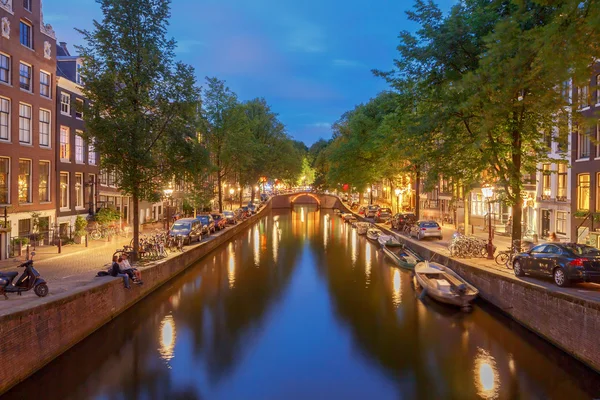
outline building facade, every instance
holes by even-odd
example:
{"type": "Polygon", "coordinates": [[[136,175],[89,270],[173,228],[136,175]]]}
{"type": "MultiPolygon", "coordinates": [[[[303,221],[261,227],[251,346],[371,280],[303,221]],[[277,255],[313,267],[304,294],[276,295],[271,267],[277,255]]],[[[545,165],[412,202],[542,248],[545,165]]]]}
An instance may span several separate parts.
{"type": "Polygon", "coordinates": [[[71,236],[77,215],[85,216],[95,213],[98,193],[97,188],[97,181],[99,174],[99,159],[92,143],[88,143],[83,136],[85,128],[83,114],[87,104],[87,100],[83,95],[80,84],[81,80],[78,74],[78,67],[82,63],[78,57],[70,55],[65,43],[61,42],[57,48],[57,83],[56,96],[57,122],[55,140],[57,144],[56,155],[57,172],[55,182],[57,196],[56,205],[56,226],[61,236],[71,236]]]}
{"type": "MultiPolygon", "coordinates": [[[[18,236],[27,237],[34,233],[36,229],[32,213],[37,213],[38,226],[50,226],[55,222],[56,194],[54,178],[56,145],[54,132],[56,119],[55,90],[56,77],[55,34],[50,25],[44,25],[40,0],[1,0],[0,5],[0,208],[5,208],[7,213],[7,224],[13,238],[18,236]]],[[[2,245],[2,257],[7,248],[2,245]]]]}
{"type": "Polygon", "coordinates": [[[595,246],[600,246],[600,125],[600,64],[596,66],[595,72],[587,83],[578,87],[573,87],[574,113],[578,113],[580,124],[573,124],[571,137],[572,145],[571,159],[573,182],[571,186],[571,196],[573,200],[571,206],[571,233],[573,241],[581,243],[588,243],[595,246]]]}

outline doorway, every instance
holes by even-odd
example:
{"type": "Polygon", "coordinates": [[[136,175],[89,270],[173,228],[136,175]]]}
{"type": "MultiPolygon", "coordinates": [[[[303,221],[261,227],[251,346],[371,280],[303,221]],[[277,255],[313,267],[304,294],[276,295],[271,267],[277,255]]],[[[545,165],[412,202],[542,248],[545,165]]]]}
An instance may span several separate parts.
{"type": "Polygon", "coordinates": [[[544,238],[548,237],[550,229],[550,210],[544,209],[543,208],[541,215],[541,233],[543,238],[544,238]]]}

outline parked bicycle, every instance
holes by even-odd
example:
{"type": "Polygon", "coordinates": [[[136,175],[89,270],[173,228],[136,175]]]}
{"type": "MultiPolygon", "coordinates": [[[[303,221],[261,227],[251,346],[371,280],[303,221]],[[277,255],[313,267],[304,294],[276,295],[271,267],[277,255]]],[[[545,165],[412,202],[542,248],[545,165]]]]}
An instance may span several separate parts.
{"type": "Polygon", "coordinates": [[[500,265],[505,265],[505,267],[512,269],[513,267],[513,261],[515,256],[521,252],[521,250],[518,246],[519,241],[513,241],[513,244],[510,249],[499,252],[495,258],[495,262],[500,265]]]}
{"type": "Polygon", "coordinates": [[[89,232],[90,236],[93,240],[97,240],[106,238],[118,235],[118,236],[123,237],[127,237],[127,230],[122,229],[118,227],[112,226],[106,226],[100,225],[89,232]]]}

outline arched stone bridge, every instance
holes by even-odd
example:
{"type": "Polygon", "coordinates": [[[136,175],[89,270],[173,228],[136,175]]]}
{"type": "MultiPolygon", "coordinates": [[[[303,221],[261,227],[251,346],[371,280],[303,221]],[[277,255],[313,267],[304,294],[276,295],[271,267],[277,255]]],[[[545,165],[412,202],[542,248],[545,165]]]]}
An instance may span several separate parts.
{"type": "Polygon", "coordinates": [[[271,203],[271,207],[275,209],[290,208],[297,204],[315,204],[320,208],[331,209],[336,208],[343,209],[345,208],[338,197],[331,195],[306,192],[299,192],[296,193],[273,196],[271,203]]]}

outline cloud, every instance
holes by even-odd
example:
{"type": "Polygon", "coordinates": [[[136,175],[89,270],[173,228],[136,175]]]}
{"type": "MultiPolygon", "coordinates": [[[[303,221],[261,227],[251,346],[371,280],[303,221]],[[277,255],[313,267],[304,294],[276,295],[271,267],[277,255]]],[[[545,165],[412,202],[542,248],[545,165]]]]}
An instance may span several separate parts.
{"type": "Polygon", "coordinates": [[[331,129],[331,125],[333,124],[326,122],[316,122],[318,123],[309,124],[308,126],[315,128],[326,129],[331,129]]]}
{"type": "Polygon", "coordinates": [[[352,68],[361,67],[365,66],[363,64],[359,62],[354,60],[340,59],[336,59],[334,60],[333,61],[333,65],[337,67],[352,68]]]}

